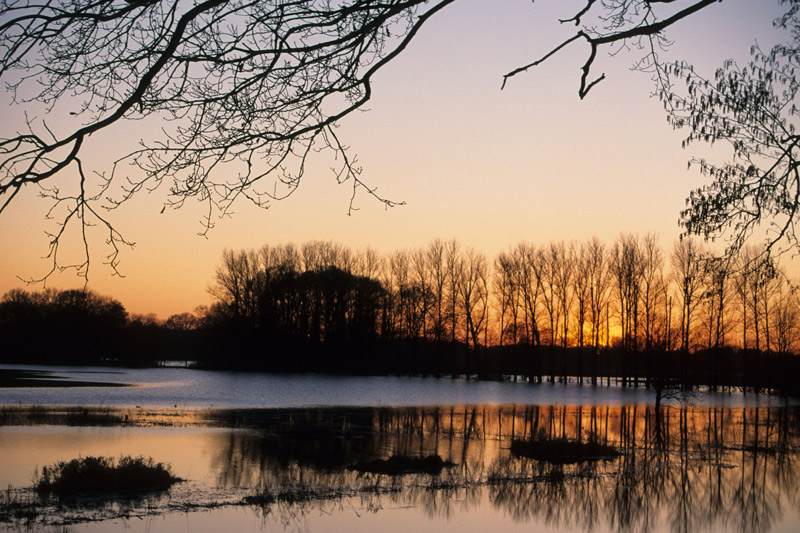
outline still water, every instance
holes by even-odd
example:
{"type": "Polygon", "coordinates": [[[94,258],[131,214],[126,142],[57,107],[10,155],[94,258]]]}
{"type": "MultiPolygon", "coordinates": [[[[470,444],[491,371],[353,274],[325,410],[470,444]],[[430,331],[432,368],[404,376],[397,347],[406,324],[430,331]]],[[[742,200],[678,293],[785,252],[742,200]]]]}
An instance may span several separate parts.
{"type": "Polygon", "coordinates": [[[648,392],[623,389],[393,378],[288,377],[190,371],[185,369],[126,370],[114,375],[95,369],[57,369],[61,377],[140,384],[129,388],[0,389],[0,484],[14,487],[5,498],[35,498],[29,489],[35,468],[85,455],[143,455],[171,465],[176,475],[187,480],[165,493],[111,501],[42,499],[37,519],[0,521],[0,529],[53,531],[66,524],[66,531],[353,531],[800,531],[800,408],[776,398],[698,393],[685,402],[672,402],[656,412],[648,392]],[[618,458],[563,464],[516,456],[510,450],[512,441],[536,438],[599,442],[613,446],[622,454],[618,458]],[[436,454],[450,464],[439,473],[376,473],[362,467],[369,462],[394,456],[424,457],[436,454]],[[243,499],[266,491],[275,498],[243,505],[243,499]]]}
{"type": "MultiPolygon", "coordinates": [[[[654,392],[643,388],[595,387],[574,384],[548,384],[533,386],[526,383],[475,381],[445,378],[400,377],[359,377],[316,375],[312,374],[288,375],[219,371],[207,371],[179,368],[122,369],[99,367],[77,367],[0,365],[0,370],[45,370],[54,378],[62,378],[71,382],[87,381],[131,385],[126,387],[70,387],[14,388],[0,389],[0,405],[22,404],[125,407],[132,406],[195,408],[274,408],[320,406],[408,406],[486,404],[555,405],[646,405],[655,402],[654,392]]],[[[691,398],[694,404],[728,406],[780,405],[784,401],[766,395],[715,393],[703,393],[691,398]]]]}

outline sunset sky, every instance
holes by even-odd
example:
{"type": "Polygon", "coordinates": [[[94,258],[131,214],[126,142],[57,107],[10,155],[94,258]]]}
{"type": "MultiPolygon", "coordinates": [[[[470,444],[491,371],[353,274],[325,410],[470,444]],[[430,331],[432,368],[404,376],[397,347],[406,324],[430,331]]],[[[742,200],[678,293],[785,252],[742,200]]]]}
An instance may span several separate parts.
{"type": "MultiPolygon", "coordinates": [[[[424,246],[434,238],[454,238],[491,256],[523,240],[541,244],[554,240],[585,240],[595,235],[609,244],[622,232],[656,232],[667,249],[681,232],[676,220],[688,192],[704,183],[696,169],[686,170],[691,156],[710,153],[703,146],[681,150],[684,132],[671,130],[648,74],[629,70],[641,51],[623,50],[611,59],[606,48],[596,61],[595,74],[607,74],[582,102],[578,96],[580,69],[589,50],[580,44],[571,46],[542,66],[511,79],[501,92],[502,74],[545,54],[575,29],[556,20],[572,16],[581,2],[513,0],[495,1],[459,0],[432,19],[405,51],[375,77],[371,103],[342,122],[338,133],[364,168],[363,178],[382,195],[407,204],[387,210],[363,192],[354,203],[359,210],[347,216],[352,187],[337,185],[329,168],[335,163],[325,153],[315,156],[299,189],[289,199],[273,203],[268,211],[241,202],[230,219],[219,220],[206,238],[197,235],[204,208],[194,203],[161,214],[167,188],[139,197],[110,217],[126,238],[137,243],[133,250],[123,250],[119,270],[125,277],[114,277],[105,265],[102,238],[94,241],[89,288],[118,299],[133,313],[154,312],[162,318],[212,301],[207,292],[223,249],[257,248],[263,245],[329,239],[357,249],[369,246],[381,252],[424,246]]],[[[755,39],[767,51],[781,36],[772,29],[772,20],[783,11],[777,0],[724,0],[668,31],[674,41],[667,58],[688,60],[709,76],[729,56],[745,63],[755,39]]],[[[0,294],[25,284],[19,278],[41,277],[49,269],[45,231],[54,227],[43,218],[48,205],[30,188],[0,216],[0,294]]],[[[83,160],[92,170],[103,171],[148,131],[137,125],[119,124],[91,141],[83,160]]],[[[82,287],[82,280],[69,272],[51,277],[48,287],[82,287]]],[[[0,127],[5,136],[23,127],[18,109],[0,127]]],[[[710,154],[719,161],[729,157],[727,146],[718,146],[710,154]]],[[[8,107],[6,94],[0,104],[8,107]]]]}

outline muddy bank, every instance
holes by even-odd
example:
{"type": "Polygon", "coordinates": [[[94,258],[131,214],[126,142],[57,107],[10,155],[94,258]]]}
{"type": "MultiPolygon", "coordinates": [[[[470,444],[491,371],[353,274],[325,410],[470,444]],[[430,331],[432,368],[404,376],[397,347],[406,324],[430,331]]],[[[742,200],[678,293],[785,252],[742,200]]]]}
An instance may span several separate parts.
{"type": "Polygon", "coordinates": [[[135,386],[130,384],[97,381],[77,380],[61,377],[56,377],[53,372],[36,370],[0,369],[0,388],[52,388],[81,387],[124,387],[135,386]]]}

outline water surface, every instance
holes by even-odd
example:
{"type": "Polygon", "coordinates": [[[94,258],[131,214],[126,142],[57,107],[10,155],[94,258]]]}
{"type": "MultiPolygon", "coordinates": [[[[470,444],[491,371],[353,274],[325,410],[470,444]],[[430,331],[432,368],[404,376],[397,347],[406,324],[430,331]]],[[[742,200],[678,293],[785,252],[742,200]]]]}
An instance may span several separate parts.
{"type": "MultiPolygon", "coordinates": [[[[473,381],[462,379],[410,377],[359,377],[306,374],[288,375],[222,371],[206,371],[182,368],[114,369],[102,367],[75,367],[2,365],[0,368],[48,370],[55,377],[78,381],[102,381],[107,383],[137,385],[132,387],[0,388],[0,404],[16,404],[175,407],[182,408],[275,408],[317,406],[425,406],[475,404],[564,405],[599,405],[612,406],[653,404],[655,393],[644,388],[630,388],[568,384],[533,384],[505,381],[473,381]]],[[[696,405],[746,406],[780,404],[782,400],[766,395],[731,393],[702,393],[690,399],[696,405]]]]}
{"type": "Polygon", "coordinates": [[[36,503],[37,518],[0,520],[0,529],[44,529],[68,526],[70,531],[346,531],[665,531],[800,531],[800,409],[796,402],[765,395],[699,392],[655,410],[653,393],[645,389],[454,380],[448,378],[346,377],[209,372],[178,368],[128,369],[6,366],[46,370],[56,379],[133,385],[128,387],[0,388],[0,485],[13,487],[0,498],[0,509],[11,501],[36,503]],[[176,475],[187,480],[166,492],[129,498],[64,500],[34,497],[31,487],[37,468],[87,455],[142,455],[171,465],[176,475]],[[596,441],[617,448],[620,457],[561,465],[511,454],[511,441],[532,439],[596,441]],[[437,455],[452,465],[439,473],[374,474],[358,469],[360,464],[394,456],[423,457],[437,455]],[[275,499],[244,505],[244,498],[267,492],[275,499]]]}
{"type": "Polygon", "coordinates": [[[76,412],[71,423],[95,420],[94,416],[117,417],[121,425],[108,427],[53,424],[64,419],[64,409],[34,413],[37,425],[24,425],[23,409],[5,409],[7,425],[0,427],[0,470],[12,485],[25,487],[35,467],[81,455],[146,455],[173,465],[175,474],[188,480],[166,493],[121,503],[66,506],[70,513],[63,515],[63,501],[45,502],[42,522],[57,525],[69,519],[75,531],[110,531],[120,527],[136,531],[212,530],[220,522],[242,531],[296,530],[311,531],[400,530],[400,525],[417,530],[478,531],[492,524],[505,530],[684,531],[796,531],[800,523],[800,410],[793,407],[670,407],[655,411],[652,406],[470,405],[443,407],[396,407],[203,410],[129,409],[76,412]],[[533,438],[599,441],[621,451],[618,458],[562,465],[512,455],[510,441],[533,438]],[[454,464],[439,474],[384,475],[360,472],[359,463],[398,455],[422,457],[435,454],[454,464]],[[243,498],[267,489],[272,494],[307,494],[311,496],[261,505],[239,505],[243,498]]]}

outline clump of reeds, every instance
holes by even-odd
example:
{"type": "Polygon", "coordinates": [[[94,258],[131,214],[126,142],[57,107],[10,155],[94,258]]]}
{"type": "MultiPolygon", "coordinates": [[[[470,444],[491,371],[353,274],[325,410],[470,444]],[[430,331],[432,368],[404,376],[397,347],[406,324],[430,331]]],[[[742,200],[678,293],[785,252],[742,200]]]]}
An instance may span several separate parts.
{"type": "Polygon", "coordinates": [[[69,495],[85,492],[113,492],[117,493],[151,491],[168,489],[172,485],[183,480],[173,475],[170,466],[154,462],[152,458],[134,457],[125,456],[117,460],[104,457],[85,457],[44,467],[33,485],[37,493],[54,493],[58,495],[69,495]]]}
{"type": "Polygon", "coordinates": [[[425,457],[393,456],[387,459],[374,460],[358,463],[350,467],[353,470],[360,472],[391,475],[414,474],[440,474],[444,468],[448,468],[455,465],[451,462],[443,460],[439,455],[434,454],[425,457]]]}
{"type": "Polygon", "coordinates": [[[39,516],[39,510],[36,502],[30,493],[25,493],[19,489],[14,489],[9,485],[7,489],[0,492],[0,523],[16,521],[24,522],[30,524],[39,516]]]}
{"type": "Polygon", "coordinates": [[[570,464],[594,460],[614,458],[620,455],[619,451],[611,446],[592,441],[584,442],[566,439],[556,439],[537,438],[529,440],[512,439],[510,450],[516,456],[526,457],[558,464],[570,464]]]}

